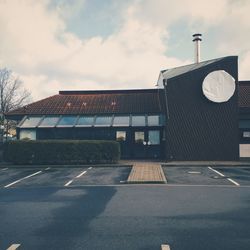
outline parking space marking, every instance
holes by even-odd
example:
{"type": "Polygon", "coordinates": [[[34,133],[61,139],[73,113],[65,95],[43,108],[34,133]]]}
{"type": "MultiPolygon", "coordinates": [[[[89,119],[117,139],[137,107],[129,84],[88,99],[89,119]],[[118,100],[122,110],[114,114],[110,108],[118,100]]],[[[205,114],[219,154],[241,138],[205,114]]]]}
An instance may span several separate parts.
{"type": "MultiPolygon", "coordinates": [[[[73,179],[79,178],[83,175],[87,173],[86,169],[85,171],[82,172],[71,180],[67,182],[64,186],[68,186],[75,180],[73,179]]],[[[88,169],[90,169],[89,167],[88,169]]],[[[91,166],[91,168],[92,168],[92,167],[91,166]]]]}
{"type": "Polygon", "coordinates": [[[44,170],[49,170],[51,168],[49,167],[48,167],[44,170]]]}
{"type": "Polygon", "coordinates": [[[1,171],[7,170],[9,168],[3,168],[5,169],[1,169],[1,171]]]}
{"type": "Polygon", "coordinates": [[[212,170],[213,171],[219,175],[223,177],[225,177],[225,175],[216,170],[209,166],[208,169],[212,170]]]}
{"type": "Polygon", "coordinates": [[[6,188],[12,186],[17,183],[21,182],[21,181],[29,178],[39,174],[43,172],[41,171],[37,171],[39,172],[36,172],[32,174],[22,178],[11,183],[3,187],[6,188]]]}
{"type": "Polygon", "coordinates": [[[165,244],[162,244],[161,246],[161,250],[170,250],[170,246],[165,244]]]}
{"type": "MultiPolygon", "coordinates": [[[[208,168],[218,174],[223,177],[225,177],[225,175],[216,170],[209,166],[208,168]]],[[[225,178],[232,183],[237,186],[240,186],[240,184],[235,181],[234,180],[230,178],[225,178]]]]}
{"type": "Polygon", "coordinates": [[[227,178],[227,180],[231,182],[237,186],[240,186],[240,184],[230,178],[227,178]]]}
{"type": "Polygon", "coordinates": [[[88,168],[89,170],[93,168],[91,167],[88,168]]]}
{"type": "Polygon", "coordinates": [[[187,173],[192,174],[201,174],[201,172],[197,171],[190,171],[187,173]]]}
{"type": "Polygon", "coordinates": [[[6,250],[14,250],[18,248],[21,244],[13,244],[6,250]]]}
{"type": "Polygon", "coordinates": [[[88,171],[84,171],[77,176],[75,177],[78,178],[79,178],[87,172],[88,171]]]}
{"type": "Polygon", "coordinates": [[[72,180],[71,180],[64,185],[64,186],[68,186],[74,181],[72,180]]]}

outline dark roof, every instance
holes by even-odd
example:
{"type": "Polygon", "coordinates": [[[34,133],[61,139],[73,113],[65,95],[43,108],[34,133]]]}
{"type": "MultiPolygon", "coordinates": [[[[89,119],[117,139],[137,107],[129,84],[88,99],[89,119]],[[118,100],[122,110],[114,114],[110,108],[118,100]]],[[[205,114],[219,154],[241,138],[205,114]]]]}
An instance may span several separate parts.
{"type": "Polygon", "coordinates": [[[210,60],[201,62],[199,63],[195,63],[188,65],[178,67],[164,70],[161,71],[162,74],[164,79],[170,79],[178,77],[184,74],[188,73],[192,71],[197,70],[204,67],[204,66],[224,60],[235,56],[226,56],[228,57],[224,57],[210,60]]]}
{"type": "Polygon", "coordinates": [[[58,95],[55,95],[39,101],[30,104],[26,106],[9,112],[5,115],[10,116],[32,115],[42,115],[65,114],[106,114],[110,113],[117,114],[130,114],[139,113],[143,114],[148,113],[163,113],[164,94],[162,89],[140,89],[138,90],[123,90],[81,91],[60,91],[58,95]]]}
{"type": "Polygon", "coordinates": [[[241,109],[245,109],[249,111],[250,113],[250,81],[240,81],[239,84],[239,106],[241,109]]]}

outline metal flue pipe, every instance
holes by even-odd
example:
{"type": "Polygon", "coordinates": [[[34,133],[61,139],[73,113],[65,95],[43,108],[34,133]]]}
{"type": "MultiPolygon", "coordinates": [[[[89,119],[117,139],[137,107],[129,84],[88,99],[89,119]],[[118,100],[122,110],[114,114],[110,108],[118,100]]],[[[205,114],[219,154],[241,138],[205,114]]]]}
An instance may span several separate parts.
{"type": "Polygon", "coordinates": [[[201,38],[202,34],[198,33],[194,34],[193,35],[193,42],[195,42],[195,62],[198,63],[200,62],[200,43],[202,40],[201,38]]]}

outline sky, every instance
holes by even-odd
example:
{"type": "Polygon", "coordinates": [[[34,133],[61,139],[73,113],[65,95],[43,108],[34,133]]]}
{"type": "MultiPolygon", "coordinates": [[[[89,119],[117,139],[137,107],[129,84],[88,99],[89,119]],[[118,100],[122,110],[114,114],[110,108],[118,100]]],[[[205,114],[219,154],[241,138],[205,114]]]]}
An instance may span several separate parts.
{"type": "Polygon", "coordinates": [[[250,36],[250,0],[119,0],[0,0],[0,67],[10,69],[23,81],[24,85],[31,93],[34,101],[57,94],[59,90],[119,89],[144,88],[154,88],[157,81],[160,70],[189,64],[194,62],[194,45],[192,41],[192,33],[202,33],[201,56],[201,61],[232,55],[239,55],[239,80],[250,80],[250,48],[249,44],[250,36]]]}

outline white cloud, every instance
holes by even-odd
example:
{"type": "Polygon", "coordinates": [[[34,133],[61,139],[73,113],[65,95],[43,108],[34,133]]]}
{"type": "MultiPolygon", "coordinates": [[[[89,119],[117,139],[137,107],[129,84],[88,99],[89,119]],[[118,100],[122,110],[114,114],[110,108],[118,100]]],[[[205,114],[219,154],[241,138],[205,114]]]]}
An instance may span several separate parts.
{"type": "Polygon", "coordinates": [[[156,25],[165,27],[170,25],[181,18],[185,18],[188,22],[192,23],[194,21],[200,21],[204,24],[208,25],[215,24],[220,20],[223,15],[227,0],[209,0],[211,1],[203,0],[175,0],[177,1],[169,0],[160,0],[156,1],[152,0],[140,0],[134,5],[136,9],[138,17],[145,21],[150,20],[151,23],[155,23],[156,25]]]}
{"type": "Polygon", "coordinates": [[[240,60],[239,69],[240,67],[239,78],[241,80],[250,80],[250,69],[249,71],[250,67],[250,49],[248,52],[244,53],[244,57],[243,55],[241,62],[240,60]]]}
{"type": "Polygon", "coordinates": [[[222,36],[217,38],[218,44],[216,49],[222,53],[230,53],[234,51],[242,56],[241,67],[245,77],[249,76],[247,69],[250,62],[247,42],[242,41],[249,28],[250,19],[246,9],[250,7],[248,1],[242,1],[242,4],[238,4],[234,1],[230,4],[225,0],[217,1],[213,0],[207,1],[186,0],[180,1],[153,0],[135,1],[126,9],[122,11],[123,17],[123,22],[117,31],[106,38],[96,36],[89,39],[82,40],[74,34],[66,30],[67,12],[71,15],[84,7],[85,1],[75,0],[71,7],[65,0],[60,0],[56,8],[49,7],[50,1],[20,0],[12,0],[6,1],[0,0],[0,28],[1,32],[0,49],[0,65],[9,67],[20,75],[28,89],[30,89],[35,100],[50,95],[55,94],[62,89],[90,89],[152,87],[157,80],[159,71],[164,68],[173,67],[191,62],[172,57],[166,56],[169,49],[168,40],[170,36],[169,27],[178,20],[188,21],[191,30],[200,25],[206,30],[214,27],[223,32],[222,36]],[[234,48],[242,43],[242,48],[240,51],[234,48]],[[231,28],[235,34],[230,33],[231,28]]]}
{"type": "Polygon", "coordinates": [[[182,63],[181,60],[173,58],[165,58],[164,53],[167,45],[163,43],[163,39],[167,34],[163,29],[157,28],[152,24],[143,22],[137,19],[131,9],[125,12],[124,24],[118,32],[105,39],[101,37],[95,37],[82,41],[75,35],[65,31],[65,21],[61,18],[62,6],[54,11],[47,9],[48,1],[35,1],[29,0],[23,1],[15,0],[1,2],[0,21],[0,26],[3,31],[2,38],[0,44],[3,61],[2,63],[19,73],[25,84],[32,92],[34,99],[54,93],[63,88],[69,89],[76,88],[80,89],[103,88],[122,88],[145,87],[153,87],[160,69],[182,63]]]}

